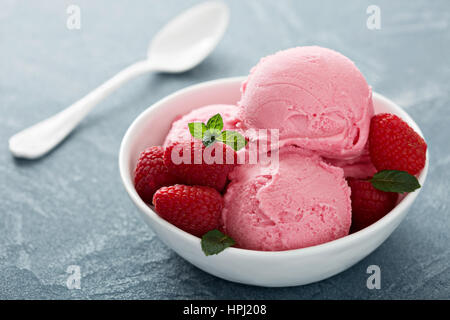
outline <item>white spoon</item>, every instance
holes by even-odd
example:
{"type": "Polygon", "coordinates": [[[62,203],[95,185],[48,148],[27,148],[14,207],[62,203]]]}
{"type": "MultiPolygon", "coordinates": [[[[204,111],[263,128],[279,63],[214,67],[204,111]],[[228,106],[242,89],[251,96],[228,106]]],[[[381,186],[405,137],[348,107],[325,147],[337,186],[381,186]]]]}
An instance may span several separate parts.
{"type": "Polygon", "coordinates": [[[227,6],[222,1],[208,1],[193,7],[182,13],[169,22],[154,38],[149,47],[147,59],[133,64],[121,71],[112,78],[84,97],[59,113],[16,134],[9,139],[9,148],[13,155],[17,157],[32,159],[40,157],[50,151],[64,139],[94,107],[98,103],[129,80],[139,75],[152,71],[172,73],[181,73],[194,67],[204,60],[213,50],[223,35],[228,25],[229,13],[227,6]]]}

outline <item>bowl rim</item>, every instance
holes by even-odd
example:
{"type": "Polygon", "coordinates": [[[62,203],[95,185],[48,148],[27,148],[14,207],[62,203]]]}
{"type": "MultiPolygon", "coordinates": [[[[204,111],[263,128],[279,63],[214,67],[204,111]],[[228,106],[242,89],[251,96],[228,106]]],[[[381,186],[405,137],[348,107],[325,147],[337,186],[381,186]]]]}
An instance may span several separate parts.
{"type": "MultiPolygon", "coordinates": [[[[197,247],[201,252],[200,238],[197,237],[180,229],[162,218],[149,206],[141,199],[135,190],[132,177],[130,177],[127,166],[127,162],[134,131],[138,127],[145,121],[148,115],[160,109],[169,101],[177,96],[184,94],[188,92],[213,86],[241,82],[246,79],[246,75],[237,77],[221,78],[192,85],[176,91],[154,103],[138,115],[128,128],[121,142],[119,153],[119,168],[121,179],[125,189],[136,206],[149,218],[154,222],[185,239],[186,243],[197,247]]],[[[399,204],[381,219],[369,226],[361,230],[332,241],[317,245],[298,249],[294,249],[279,251],[262,251],[230,247],[221,252],[221,256],[228,256],[245,255],[251,257],[288,257],[295,256],[299,257],[320,254],[349,247],[354,243],[369,238],[380,230],[386,227],[398,216],[412,204],[419,194],[425,183],[428,172],[429,164],[429,153],[427,149],[425,166],[418,178],[421,188],[409,193],[399,204]]],[[[386,104],[392,105],[403,120],[413,127],[414,130],[425,139],[420,128],[414,120],[398,105],[391,100],[378,93],[373,92],[373,98],[380,100],[386,104]]]]}

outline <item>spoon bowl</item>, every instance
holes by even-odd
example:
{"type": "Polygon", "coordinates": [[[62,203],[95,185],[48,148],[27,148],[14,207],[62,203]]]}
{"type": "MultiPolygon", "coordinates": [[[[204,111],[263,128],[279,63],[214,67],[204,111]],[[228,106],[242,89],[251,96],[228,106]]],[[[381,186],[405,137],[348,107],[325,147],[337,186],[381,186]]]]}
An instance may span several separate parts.
{"type": "Polygon", "coordinates": [[[221,1],[209,1],[195,6],[184,12],[172,20],[164,27],[160,30],[151,43],[148,50],[148,60],[154,67],[156,71],[171,73],[179,73],[190,69],[194,67],[204,60],[214,49],[225,32],[229,21],[229,11],[227,6],[221,1]]]}

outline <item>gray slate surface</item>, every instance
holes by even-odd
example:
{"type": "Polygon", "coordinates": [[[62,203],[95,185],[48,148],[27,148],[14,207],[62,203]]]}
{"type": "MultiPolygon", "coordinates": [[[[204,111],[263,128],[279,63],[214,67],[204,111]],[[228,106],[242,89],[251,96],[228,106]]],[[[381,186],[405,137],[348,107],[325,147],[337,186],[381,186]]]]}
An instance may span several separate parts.
{"type": "Polygon", "coordinates": [[[59,111],[135,60],[144,57],[148,41],[168,19],[197,1],[100,0],[48,1],[3,0],[0,13],[0,277],[0,298],[167,299],[227,298],[250,299],[331,299],[450,298],[449,200],[450,178],[449,110],[450,56],[450,1],[344,1],[281,1],[227,0],[231,9],[231,24],[224,38],[212,56],[197,68],[182,75],[154,74],[137,79],[104,101],[58,149],[38,161],[15,160],[8,152],[6,139],[17,131],[59,111]],[[260,288],[231,283],[209,275],[189,264],[160,242],[144,223],[123,189],[118,174],[117,155],[121,138],[134,118],[150,105],[166,95],[191,84],[222,77],[245,75],[260,57],[281,49],[306,44],[316,44],[336,49],[354,60],[375,90],[387,96],[405,108],[421,126],[428,141],[431,162],[428,181],[406,219],[383,245],[360,263],[333,278],[307,286],[287,288],[260,288]],[[81,30],[70,31],[66,27],[66,7],[73,2],[81,7],[81,30]],[[382,21],[381,30],[366,29],[366,7],[371,4],[380,5],[382,21]],[[368,291],[366,268],[372,264],[380,265],[382,273],[382,289],[368,291]],[[82,274],[80,291],[66,288],[66,267],[79,264],[82,274]]]}

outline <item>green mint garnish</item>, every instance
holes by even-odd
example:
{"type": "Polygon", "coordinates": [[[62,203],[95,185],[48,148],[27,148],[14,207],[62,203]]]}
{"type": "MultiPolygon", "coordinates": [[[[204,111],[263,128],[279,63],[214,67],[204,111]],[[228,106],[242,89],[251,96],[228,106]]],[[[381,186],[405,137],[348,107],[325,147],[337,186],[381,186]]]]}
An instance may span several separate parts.
{"type": "Polygon", "coordinates": [[[206,256],[217,254],[229,247],[234,245],[235,241],[229,236],[224,234],[215,228],[214,230],[208,232],[202,237],[201,242],[201,246],[203,251],[206,256]]]}
{"type": "Polygon", "coordinates": [[[247,145],[248,141],[240,134],[238,132],[232,131],[223,131],[219,137],[216,139],[230,146],[235,150],[239,150],[247,145]]]}
{"type": "Polygon", "coordinates": [[[206,127],[209,129],[217,129],[215,130],[221,131],[223,128],[223,120],[220,114],[216,114],[207,121],[206,127]]]}
{"type": "Polygon", "coordinates": [[[216,114],[208,120],[206,125],[200,122],[194,122],[188,124],[189,130],[192,136],[197,139],[202,140],[204,146],[207,147],[214,144],[217,140],[231,147],[236,151],[237,151],[246,146],[248,142],[240,133],[233,131],[222,131],[223,127],[223,120],[220,114],[216,114]]]}
{"type": "Polygon", "coordinates": [[[377,173],[369,180],[374,188],[387,192],[395,192],[400,193],[407,192],[411,192],[421,187],[416,177],[404,171],[392,170],[384,170],[377,173]]]}

